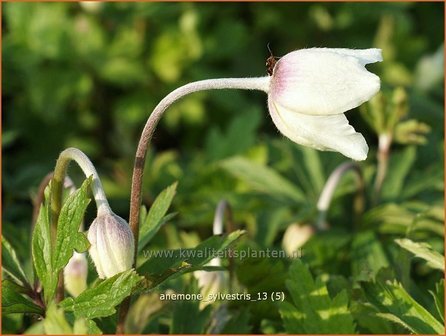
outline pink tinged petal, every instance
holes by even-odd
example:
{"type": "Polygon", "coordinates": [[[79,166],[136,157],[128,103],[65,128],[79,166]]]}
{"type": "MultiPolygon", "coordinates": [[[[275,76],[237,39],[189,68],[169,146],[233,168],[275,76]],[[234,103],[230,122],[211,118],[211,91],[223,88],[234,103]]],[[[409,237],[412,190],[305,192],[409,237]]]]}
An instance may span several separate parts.
{"type": "Polygon", "coordinates": [[[269,99],[268,104],[270,113],[274,123],[281,133],[293,141],[299,144],[321,150],[336,151],[354,160],[360,161],[367,159],[368,148],[367,144],[362,134],[356,132],[354,128],[349,124],[347,119],[344,114],[325,116],[317,116],[307,115],[295,112],[284,107],[269,99]]]}
{"type": "Polygon", "coordinates": [[[111,276],[130,269],[132,265],[134,252],[134,242],[133,235],[126,221],[117,215],[113,215],[113,217],[109,216],[106,221],[106,226],[109,244],[113,242],[113,247],[110,246],[110,255],[114,262],[114,269],[111,276]]]}
{"type": "Polygon", "coordinates": [[[339,114],[356,107],[368,100],[380,90],[380,78],[370,72],[362,65],[378,60],[379,53],[375,51],[362,51],[358,50],[313,48],[294,51],[281,58],[275,66],[271,82],[269,98],[283,106],[303,114],[312,115],[330,115],[339,114]]]}

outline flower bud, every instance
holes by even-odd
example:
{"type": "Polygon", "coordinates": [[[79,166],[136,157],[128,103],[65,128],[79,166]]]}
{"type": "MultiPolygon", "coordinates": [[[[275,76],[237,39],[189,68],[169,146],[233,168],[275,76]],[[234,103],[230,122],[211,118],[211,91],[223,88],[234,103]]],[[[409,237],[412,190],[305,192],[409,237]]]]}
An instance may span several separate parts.
{"type": "Polygon", "coordinates": [[[88,231],[88,239],[91,245],[89,252],[94,263],[100,279],[111,277],[118,273],[131,269],[134,255],[134,239],[133,234],[127,222],[124,219],[111,212],[100,215],[94,220],[88,231]]]}
{"type": "Polygon", "coordinates": [[[343,113],[360,105],[368,100],[380,90],[380,81],[379,77],[367,71],[365,65],[371,63],[382,61],[381,50],[377,49],[355,50],[345,49],[313,48],[294,51],[284,56],[276,63],[272,74],[268,100],[268,104],[271,116],[278,129],[286,136],[296,143],[321,150],[337,151],[355,160],[365,160],[369,148],[363,136],[355,131],[343,113]]]}
{"type": "Polygon", "coordinates": [[[311,226],[307,225],[300,225],[295,223],[290,225],[289,225],[285,232],[283,237],[282,244],[283,248],[287,254],[287,255],[291,257],[295,255],[296,251],[302,247],[314,234],[314,230],[311,226]]]}
{"type": "Polygon", "coordinates": [[[64,269],[64,278],[65,288],[68,292],[68,293],[74,297],[77,297],[81,293],[87,288],[87,284],[88,264],[87,259],[85,253],[79,253],[75,252],[64,269]]]}

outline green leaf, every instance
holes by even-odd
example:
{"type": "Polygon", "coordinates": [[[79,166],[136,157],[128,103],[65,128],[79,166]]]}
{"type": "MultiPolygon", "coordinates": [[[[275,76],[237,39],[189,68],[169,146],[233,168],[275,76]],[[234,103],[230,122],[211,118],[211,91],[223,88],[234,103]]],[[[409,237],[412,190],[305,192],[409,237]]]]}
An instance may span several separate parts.
{"type": "Polygon", "coordinates": [[[376,275],[381,268],[387,267],[389,263],[382,246],[380,242],[372,231],[364,231],[356,234],[353,239],[352,244],[352,270],[353,276],[357,279],[367,280],[375,278],[376,275]]]}
{"type": "Polygon", "coordinates": [[[58,222],[54,247],[51,241],[51,233],[49,216],[50,210],[46,201],[42,204],[32,237],[32,248],[33,260],[37,275],[41,282],[44,289],[45,303],[49,303],[54,296],[56,290],[58,279],[58,274],[68,262],[72,255],[74,249],[80,252],[86,251],[89,245],[88,241],[84,234],[78,231],[87,206],[89,202],[87,195],[87,190],[91,182],[91,177],[83,182],[81,188],[67,198],[62,207],[58,222]]]}
{"type": "Polygon", "coordinates": [[[416,147],[410,146],[401,152],[394,153],[391,157],[389,163],[388,171],[386,176],[384,182],[382,189],[382,197],[386,199],[394,199],[399,198],[402,192],[404,183],[416,159],[416,147]]]}
{"type": "Polygon", "coordinates": [[[172,276],[178,276],[187,271],[191,271],[199,269],[204,265],[214,258],[216,254],[224,250],[237,240],[237,239],[246,232],[239,230],[233,232],[226,236],[213,236],[201,243],[195,248],[189,249],[150,251],[149,259],[142,265],[138,268],[138,272],[145,275],[148,280],[147,287],[151,289],[159,285],[172,276]]]}
{"type": "Polygon", "coordinates": [[[51,237],[49,217],[49,208],[47,202],[43,202],[40,208],[38,219],[37,219],[32,237],[32,253],[33,261],[37,276],[43,286],[45,302],[48,303],[52,298],[54,296],[57,284],[58,278],[57,274],[53,272],[52,266],[53,264],[52,257],[53,259],[51,248],[51,237]]]}
{"type": "Polygon", "coordinates": [[[310,178],[312,183],[315,187],[315,191],[320,192],[324,186],[325,182],[325,178],[319,153],[317,150],[310,148],[306,147],[302,147],[303,159],[304,157],[303,163],[305,166],[310,178]]]}
{"type": "Polygon", "coordinates": [[[320,277],[314,281],[308,269],[300,260],[296,260],[291,266],[289,272],[289,278],[286,282],[287,287],[291,295],[294,305],[287,302],[280,302],[280,311],[287,333],[294,333],[323,334],[352,334],[356,332],[353,318],[348,307],[348,298],[345,290],[342,291],[331,300],[327,289],[320,277]]]}
{"type": "Polygon", "coordinates": [[[379,311],[376,316],[389,320],[400,325],[414,333],[421,334],[445,334],[444,326],[428,312],[428,311],[412,298],[400,284],[396,282],[389,281],[383,283],[379,282],[366,282],[362,283],[362,287],[369,302],[377,307],[379,311]]]}
{"type": "Polygon", "coordinates": [[[73,330],[68,322],[65,317],[64,311],[62,309],[58,309],[55,304],[51,304],[49,308],[47,309],[44,321],[43,322],[45,334],[65,335],[69,334],[73,334],[73,330]]]}
{"type": "Polygon", "coordinates": [[[102,334],[102,332],[93,320],[82,318],[75,320],[73,328],[73,333],[79,335],[84,335],[89,334],[98,335],[102,334]]]}
{"type": "MultiPolygon", "coordinates": [[[[209,305],[202,310],[200,310],[200,300],[181,300],[176,302],[173,309],[172,318],[172,322],[170,330],[170,334],[205,334],[206,332],[205,328],[209,321],[210,314],[213,308],[209,305]]],[[[198,292],[196,288],[189,288],[185,290],[188,293],[196,293],[198,292]]]]}
{"type": "Polygon", "coordinates": [[[31,287],[23,269],[20,264],[15,251],[11,245],[6,239],[6,238],[2,236],[2,269],[18,283],[24,286],[31,287]]]}
{"type": "Polygon", "coordinates": [[[115,307],[131,294],[133,289],[142,279],[133,269],[118,274],[101,282],[95,286],[86,290],[75,298],[67,298],[60,303],[61,307],[68,311],[74,312],[75,318],[86,318],[91,319],[101,317],[105,317],[114,314],[116,311],[115,307]]]}
{"type": "Polygon", "coordinates": [[[33,313],[42,315],[44,311],[42,307],[38,306],[29,299],[21,294],[23,292],[23,288],[19,286],[8,280],[2,280],[2,314],[19,313],[33,313]]]}
{"type": "MultiPolygon", "coordinates": [[[[151,207],[140,228],[139,242],[138,246],[138,250],[141,251],[153,237],[158,231],[161,227],[166,221],[166,213],[176,193],[177,181],[160,193],[155,200],[151,207]]],[[[172,217],[168,217],[169,219],[172,217]]]]}
{"type": "Polygon", "coordinates": [[[435,306],[437,311],[437,316],[444,324],[445,306],[444,285],[444,279],[441,279],[435,286],[435,292],[430,291],[431,294],[434,299],[435,306]]]}
{"type": "Polygon", "coordinates": [[[68,197],[62,207],[58,221],[55,246],[53,264],[53,269],[55,273],[57,273],[64,268],[73,254],[73,249],[80,253],[84,252],[89,248],[89,243],[85,235],[81,232],[79,230],[85,211],[90,201],[88,197],[88,189],[92,180],[92,176],[84,181],[81,187],[68,197]]]}
{"type": "Polygon", "coordinates": [[[444,271],[445,267],[444,260],[444,256],[437,252],[433,250],[429,244],[425,243],[414,242],[409,239],[396,239],[395,242],[403,248],[411,252],[417,257],[424,259],[430,267],[443,271],[444,271]]]}
{"type": "Polygon", "coordinates": [[[302,191],[289,181],[270,168],[251,161],[242,157],[235,157],[222,161],[222,167],[230,173],[239,178],[249,185],[250,187],[259,192],[278,197],[289,199],[295,202],[305,202],[306,198],[302,191]]]}

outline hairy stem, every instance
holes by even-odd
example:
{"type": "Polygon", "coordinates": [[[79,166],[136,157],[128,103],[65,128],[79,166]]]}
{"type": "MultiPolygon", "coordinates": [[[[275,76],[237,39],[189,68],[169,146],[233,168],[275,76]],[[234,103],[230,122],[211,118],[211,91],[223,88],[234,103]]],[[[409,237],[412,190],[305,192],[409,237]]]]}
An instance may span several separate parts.
{"type": "MultiPolygon", "coordinates": [[[[245,78],[231,78],[211,79],[192,82],[178,88],[170,93],[162,99],[152,112],[147,121],[142,132],[138,145],[135,157],[132,179],[129,222],[135,241],[134,268],[136,269],[139,233],[139,222],[142,192],[142,186],[144,167],[146,157],[147,149],[157,124],[168,107],[181,98],[192,93],[205,90],[224,89],[235,89],[258,90],[268,92],[269,89],[270,77],[245,78]]],[[[125,320],[129,307],[130,298],[128,298],[121,304],[117,329],[117,333],[123,333],[125,320]]]]}

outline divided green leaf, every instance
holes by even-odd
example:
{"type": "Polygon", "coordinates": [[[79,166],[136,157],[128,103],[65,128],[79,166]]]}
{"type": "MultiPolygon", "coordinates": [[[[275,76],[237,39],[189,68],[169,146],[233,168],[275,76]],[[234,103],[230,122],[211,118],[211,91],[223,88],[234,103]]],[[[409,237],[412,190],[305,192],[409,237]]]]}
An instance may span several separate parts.
{"type": "Polygon", "coordinates": [[[327,288],[319,277],[314,281],[308,269],[300,260],[296,260],[291,266],[289,272],[289,280],[286,281],[286,285],[291,295],[294,304],[287,302],[280,302],[280,313],[282,317],[286,331],[295,334],[351,334],[356,333],[353,318],[349,310],[347,292],[344,290],[338,293],[333,299],[329,296],[327,288]]]}
{"type": "Polygon", "coordinates": [[[58,221],[54,255],[53,266],[54,272],[58,272],[64,268],[73,254],[73,249],[80,253],[85,251],[89,248],[89,243],[85,235],[78,230],[80,226],[86,209],[90,201],[88,197],[88,189],[92,180],[91,176],[84,181],[81,187],[69,196],[62,207],[58,221]]]}
{"type": "Polygon", "coordinates": [[[6,238],[2,236],[2,268],[10,277],[14,279],[14,281],[21,285],[25,286],[30,287],[29,282],[25,273],[17,257],[16,253],[14,249],[11,245],[6,239],[6,238]]]}
{"type": "Polygon", "coordinates": [[[426,309],[413,299],[399,283],[388,281],[382,282],[366,282],[362,283],[362,287],[369,302],[375,306],[379,312],[375,315],[398,324],[413,333],[422,334],[444,334],[445,330],[443,324],[430,314],[426,309]]]}
{"type": "Polygon", "coordinates": [[[44,290],[44,294],[45,302],[49,302],[55,293],[57,282],[57,274],[54,273],[52,267],[53,261],[50,226],[49,215],[49,207],[47,202],[44,202],[41,206],[32,237],[32,251],[33,263],[38,277],[44,290]]]}
{"type": "Polygon", "coordinates": [[[433,250],[431,246],[427,243],[423,243],[415,242],[409,239],[396,239],[395,242],[403,248],[411,252],[417,257],[425,260],[430,267],[440,270],[444,271],[445,267],[444,260],[444,256],[437,252],[433,250]]]}
{"type": "Polygon", "coordinates": [[[58,222],[55,243],[51,243],[51,234],[49,214],[50,210],[47,201],[42,204],[32,237],[32,248],[33,260],[37,275],[41,282],[44,289],[45,302],[49,303],[54,296],[58,280],[58,275],[68,262],[72,255],[74,250],[81,252],[86,251],[89,245],[88,241],[84,234],[79,232],[79,228],[87,206],[89,202],[87,190],[92,181],[91,177],[84,181],[80,189],[70,195],[64,203],[62,207],[58,222]]]}
{"type": "Polygon", "coordinates": [[[8,280],[2,280],[2,314],[21,313],[28,313],[43,314],[43,308],[37,305],[28,298],[22,295],[23,288],[19,286],[8,280]]]}
{"type": "Polygon", "coordinates": [[[76,318],[86,318],[90,319],[109,316],[115,313],[116,311],[115,307],[119,304],[132,293],[132,291],[142,279],[133,269],[118,274],[101,282],[95,286],[86,290],[75,298],[67,298],[60,303],[61,308],[62,307],[67,311],[73,312],[76,318]]]}

